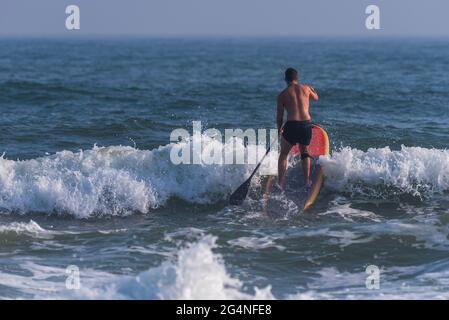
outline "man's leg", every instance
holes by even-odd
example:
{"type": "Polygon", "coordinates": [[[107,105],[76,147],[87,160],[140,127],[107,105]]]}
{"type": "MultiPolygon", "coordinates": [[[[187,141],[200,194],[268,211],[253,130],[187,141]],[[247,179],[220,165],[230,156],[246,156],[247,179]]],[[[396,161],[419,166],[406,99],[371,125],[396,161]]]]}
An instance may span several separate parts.
{"type": "Polygon", "coordinates": [[[287,166],[289,153],[292,147],[292,145],[285,140],[281,135],[281,148],[278,163],[278,182],[281,189],[284,189],[285,181],[285,174],[287,166]]]}
{"type": "Polygon", "coordinates": [[[308,153],[308,146],[300,145],[300,150],[301,154],[302,164],[304,179],[304,184],[305,186],[309,186],[310,182],[310,157],[308,153]]]}

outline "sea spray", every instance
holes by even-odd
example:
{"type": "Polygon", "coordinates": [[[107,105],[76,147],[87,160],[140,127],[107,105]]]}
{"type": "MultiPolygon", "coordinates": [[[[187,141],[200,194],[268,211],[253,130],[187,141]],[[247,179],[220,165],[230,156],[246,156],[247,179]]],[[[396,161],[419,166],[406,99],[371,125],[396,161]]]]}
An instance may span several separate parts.
{"type": "Polygon", "coordinates": [[[206,235],[193,242],[188,243],[174,252],[174,260],[166,261],[160,265],[139,273],[135,276],[125,275],[118,275],[91,269],[81,269],[81,287],[77,290],[70,290],[64,286],[64,281],[58,282],[49,281],[65,274],[65,270],[57,267],[49,267],[30,262],[23,263],[22,268],[27,270],[27,275],[5,275],[0,272],[0,285],[9,286],[23,286],[27,293],[34,298],[43,299],[178,299],[186,300],[207,299],[265,299],[274,299],[270,286],[263,288],[254,287],[249,290],[243,290],[244,283],[236,277],[231,276],[227,270],[222,256],[214,252],[216,245],[217,237],[206,235]]]}
{"type": "Polygon", "coordinates": [[[270,286],[263,289],[254,288],[254,294],[249,294],[242,291],[243,283],[238,279],[230,276],[227,271],[221,256],[212,251],[216,246],[217,237],[207,235],[197,241],[188,245],[177,252],[177,261],[174,263],[167,262],[158,267],[142,273],[133,279],[125,279],[119,282],[115,290],[124,298],[143,299],[149,298],[168,299],[186,299],[190,300],[213,299],[273,299],[270,286]]]}
{"type": "MultiPolygon", "coordinates": [[[[96,215],[124,215],[136,212],[146,213],[165,205],[170,198],[177,198],[191,203],[211,204],[226,200],[230,193],[250,174],[255,165],[229,165],[221,164],[205,165],[176,165],[170,162],[170,152],[174,143],[151,150],[140,150],[126,146],[95,147],[90,150],[77,152],[63,151],[50,156],[22,161],[16,161],[0,158],[0,207],[3,212],[40,212],[61,214],[65,213],[80,218],[86,218],[96,215]]],[[[324,168],[325,176],[325,186],[333,192],[355,192],[377,189],[379,197],[388,197],[393,189],[396,194],[406,193],[421,197],[449,191],[449,150],[443,150],[404,146],[399,150],[392,150],[388,147],[363,151],[346,147],[334,152],[331,157],[322,157],[320,161],[324,168]]],[[[269,158],[264,161],[260,174],[276,173],[276,154],[271,152],[269,158]]],[[[204,144],[217,144],[226,152],[232,152],[233,145],[229,142],[224,144],[206,136],[202,139],[204,144]]],[[[255,148],[258,146],[250,145],[244,148],[255,148]]],[[[242,140],[236,142],[243,144],[242,140]]]]}
{"type": "MultiPolygon", "coordinates": [[[[79,152],[63,151],[50,156],[17,162],[0,157],[0,208],[4,211],[58,213],[70,214],[80,218],[85,218],[95,215],[125,215],[135,211],[145,213],[164,205],[171,198],[178,198],[188,202],[207,204],[224,200],[251,172],[255,165],[228,165],[222,164],[204,165],[175,165],[170,160],[170,151],[177,144],[171,144],[151,150],[140,150],[127,146],[94,147],[93,149],[79,152]]],[[[203,139],[203,144],[217,144],[226,152],[233,152],[232,148],[238,143],[243,145],[243,141],[239,140],[224,144],[206,136],[203,139]]],[[[263,164],[265,168],[275,168],[275,154],[263,164]]],[[[244,148],[248,149],[257,147],[250,145],[244,148]]]]}
{"type": "MultiPolygon", "coordinates": [[[[400,150],[392,150],[388,147],[380,148],[370,148],[366,152],[356,149],[345,147],[338,151],[333,152],[332,156],[320,158],[320,162],[323,166],[326,179],[326,187],[336,191],[355,191],[360,187],[365,189],[376,188],[393,188],[395,192],[406,193],[416,196],[430,196],[434,193],[441,193],[449,190],[449,150],[430,149],[418,147],[410,147],[402,146],[400,150]]],[[[384,195],[390,191],[385,189],[384,195]]]]}

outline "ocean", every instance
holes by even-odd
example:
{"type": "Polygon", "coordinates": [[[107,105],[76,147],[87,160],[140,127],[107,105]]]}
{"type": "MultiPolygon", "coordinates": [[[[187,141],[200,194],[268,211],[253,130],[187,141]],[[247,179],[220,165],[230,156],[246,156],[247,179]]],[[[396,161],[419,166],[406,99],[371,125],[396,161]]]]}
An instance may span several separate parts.
{"type": "MultiPolygon", "coordinates": [[[[449,89],[449,43],[448,39],[366,38],[222,38],[121,38],[49,39],[5,38],[0,40],[0,267],[0,299],[439,299],[449,299],[449,89]],[[203,129],[252,128],[275,129],[276,95],[284,88],[283,71],[290,66],[300,69],[300,81],[314,86],[321,98],[310,106],[313,120],[328,132],[331,144],[331,156],[320,159],[325,175],[325,183],[314,206],[304,213],[288,203],[273,216],[264,214],[260,189],[265,177],[256,175],[250,195],[242,206],[230,206],[226,199],[251,173],[255,164],[237,165],[215,164],[174,165],[169,158],[176,143],[170,143],[170,133],[178,127],[192,132],[192,121],[201,121],[203,129]]],[[[228,149],[227,141],[220,143],[203,136],[203,146],[215,144],[228,149]]],[[[275,153],[264,164],[266,170],[276,169],[275,153]]]]}

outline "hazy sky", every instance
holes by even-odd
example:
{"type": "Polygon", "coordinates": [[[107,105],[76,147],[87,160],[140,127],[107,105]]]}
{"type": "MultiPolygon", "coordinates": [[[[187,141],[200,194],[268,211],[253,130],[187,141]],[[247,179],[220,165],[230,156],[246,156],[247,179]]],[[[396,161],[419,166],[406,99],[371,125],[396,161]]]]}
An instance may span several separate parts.
{"type": "Polygon", "coordinates": [[[314,35],[392,35],[415,36],[449,36],[449,0],[259,0],[68,0],[0,0],[0,35],[32,35],[37,36],[73,34],[84,35],[90,34],[111,35],[133,34],[140,35],[314,35]],[[65,7],[71,4],[79,5],[81,13],[81,31],[69,31],[65,29],[65,7]],[[368,31],[365,27],[365,9],[370,3],[380,6],[382,30],[368,31]]]}

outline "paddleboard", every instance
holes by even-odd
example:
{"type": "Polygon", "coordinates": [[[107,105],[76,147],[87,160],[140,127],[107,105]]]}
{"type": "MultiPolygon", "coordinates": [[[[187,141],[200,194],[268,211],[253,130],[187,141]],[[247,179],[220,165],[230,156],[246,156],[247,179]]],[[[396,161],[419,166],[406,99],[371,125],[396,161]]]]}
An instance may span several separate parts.
{"type": "MultiPolygon", "coordinates": [[[[309,153],[311,157],[310,177],[312,182],[311,188],[305,189],[303,173],[300,157],[300,153],[298,145],[294,146],[290,152],[290,161],[293,160],[294,165],[289,167],[286,172],[286,182],[285,189],[282,195],[297,206],[301,210],[305,210],[311,207],[317,198],[324,180],[323,170],[318,160],[320,156],[329,155],[329,140],[326,131],[322,128],[314,124],[312,128],[312,138],[309,147],[309,153]]],[[[277,176],[270,176],[267,181],[265,194],[266,208],[270,207],[269,202],[280,198],[275,196],[280,194],[281,190],[272,187],[277,180],[277,176]]]]}

